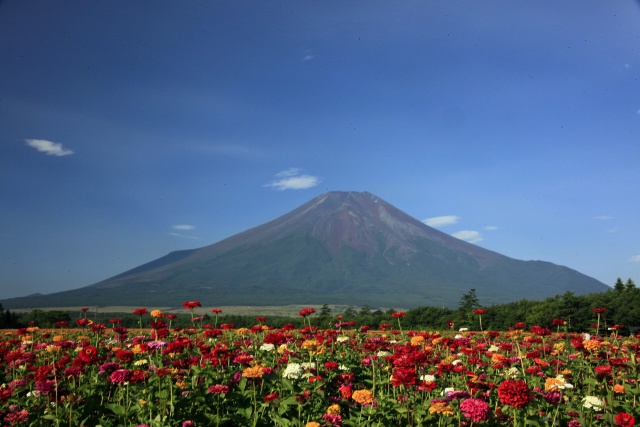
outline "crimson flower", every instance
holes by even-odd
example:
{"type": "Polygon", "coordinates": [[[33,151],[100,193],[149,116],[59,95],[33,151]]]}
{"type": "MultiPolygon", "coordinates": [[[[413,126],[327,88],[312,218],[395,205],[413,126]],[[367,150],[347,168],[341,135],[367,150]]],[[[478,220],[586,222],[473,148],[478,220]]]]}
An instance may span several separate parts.
{"type": "Polygon", "coordinates": [[[554,326],[558,325],[559,326],[565,325],[565,320],[560,318],[561,319],[553,319],[552,324],[554,326]]]}
{"type": "Polygon", "coordinates": [[[81,308],[81,310],[84,314],[85,313],[90,310],[89,309],[89,308],[81,308]]]}
{"type": "Polygon", "coordinates": [[[630,414],[623,412],[616,415],[615,420],[615,424],[622,427],[631,427],[635,426],[635,418],[630,414]]]}
{"type": "Polygon", "coordinates": [[[499,399],[503,404],[512,406],[516,408],[519,408],[524,406],[532,400],[531,393],[525,381],[519,380],[504,380],[498,388],[498,395],[499,399]]]}
{"type": "Polygon", "coordinates": [[[315,313],[315,309],[313,308],[304,308],[299,312],[299,316],[304,317],[305,317],[314,313],[315,313]]]}
{"type": "Polygon", "coordinates": [[[406,313],[404,312],[395,312],[390,315],[394,318],[404,318],[406,315],[406,313]]]}
{"type": "Polygon", "coordinates": [[[192,310],[197,307],[201,307],[201,305],[200,301],[186,301],[182,304],[185,309],[192,310]]]}
{"type": "Polygon", "coordinates": [[[475,314],[473,315],[481,315],[486,314],[486,309],[482,308],[477,308],[479,309],[475,309],[473,313],[475,314]]]}
{"type": "Polygon", "coordinates": [[[592,309],[593,313],[598,314],[602,314],[606,312],[606,308],[594,308],[592,309]]]}
{"type": "Polygon", "coordinates": [[[146,308],[138,308],[133,311],[133,314],[142,316],[143,315],[147,314],[148,312],[146,308]]]}
{"type": "Polygon", "coordinates": [[[222,313],[222,309],[216,308],[215,308],[210,311],[213,312],[211,313],[218,314],[222,313]]]}

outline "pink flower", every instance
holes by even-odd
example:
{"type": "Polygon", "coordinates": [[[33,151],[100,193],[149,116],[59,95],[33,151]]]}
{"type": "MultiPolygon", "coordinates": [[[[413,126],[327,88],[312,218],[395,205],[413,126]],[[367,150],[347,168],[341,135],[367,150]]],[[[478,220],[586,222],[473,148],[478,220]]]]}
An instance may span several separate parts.
{"type": "Polygon", "coordinates": [[[479,422],[487,420],[489,416],[489,405],[485,401],[478,399],[472,398],[463,400],[460,404],[460,408],[464,415],[466,417],[470,419],[474,422],[479,422]]]}
{"type": "Polygon", "coordinates": [[[110,375],[110,381],[115,384],[120,384],[128,381],[131,377],[131,372],[127,369],[119,369],[115,371],[110,375]]]}

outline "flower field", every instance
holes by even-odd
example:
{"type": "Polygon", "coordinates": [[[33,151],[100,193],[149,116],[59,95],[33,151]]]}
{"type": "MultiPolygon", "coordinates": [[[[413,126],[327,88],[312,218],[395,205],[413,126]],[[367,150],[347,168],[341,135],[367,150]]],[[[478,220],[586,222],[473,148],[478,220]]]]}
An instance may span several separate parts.
{"type": "Polygon", "coordinates": [[[257,317],[255,327],[237,329],[230,324],[215,323],[203,325],[196,300],[183,305],[192,314],[192,327],[171,328],[171,317],[158,310],[137,309],[142,329],[126,329],[114,318],[110,325],[96,324],[81,316],[73,329],[42,330],[35,326],[15,331],[5,331],[0,340],[0,418],[2,425],[21,426],[304,426],[308,427],[333,426],[633,426],[638,418],[639,376],[636,360],[640,352],[640,339],[616,336],[616,331],[602,338],[596,329],[590,335],[563,332],[560,319],[552,325],[515,325],[508,331],[405,331],[402,327],[403,312],[394,313],[394,324],[375,331],[337,319],[333,329],[319,329],[309,320],[316,310],[303,308],[304,327],[271,328],[265,317],[257,317]]]}

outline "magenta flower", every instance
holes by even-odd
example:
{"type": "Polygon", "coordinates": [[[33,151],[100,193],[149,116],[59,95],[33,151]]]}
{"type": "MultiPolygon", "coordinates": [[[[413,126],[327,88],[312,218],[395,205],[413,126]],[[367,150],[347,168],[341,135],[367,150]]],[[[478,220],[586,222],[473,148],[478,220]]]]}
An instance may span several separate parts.
{"type": "Polygon", "coordinates": [[[481,422],[487,420],[489,416],[489,405],[484,401],[480,399],[470,398],[463,400],[460,404],[460,408],[463,413],[465,417],[470,419],[474,422],[481,422]]]}

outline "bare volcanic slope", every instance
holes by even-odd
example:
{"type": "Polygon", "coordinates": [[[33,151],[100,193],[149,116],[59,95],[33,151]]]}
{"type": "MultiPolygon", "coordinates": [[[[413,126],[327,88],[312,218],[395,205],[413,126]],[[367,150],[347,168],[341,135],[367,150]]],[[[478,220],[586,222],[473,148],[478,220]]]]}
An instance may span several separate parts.
{"type": "Polygon", "coordinates": [[[211,245],[193,250],[178,251],[93,285],[74,290],[47,295],[18,298],[2,301],[6,308],[91,305],[178,306],[185,300],[198,300],[207,305],[247,305],[332,304],[369,305],[373,307],[412,307],[430,305],[456,307],[461,296],[473,287],[484,304],[503,303],[524,299],[536,300],[570,291],[579,294],[605,291],[607,286],[574,270],[547,262],[516,260],[449,236],[413,218],[376,196],[366,192],[331,192],[321,195],[279,218],[211,245]]]}

